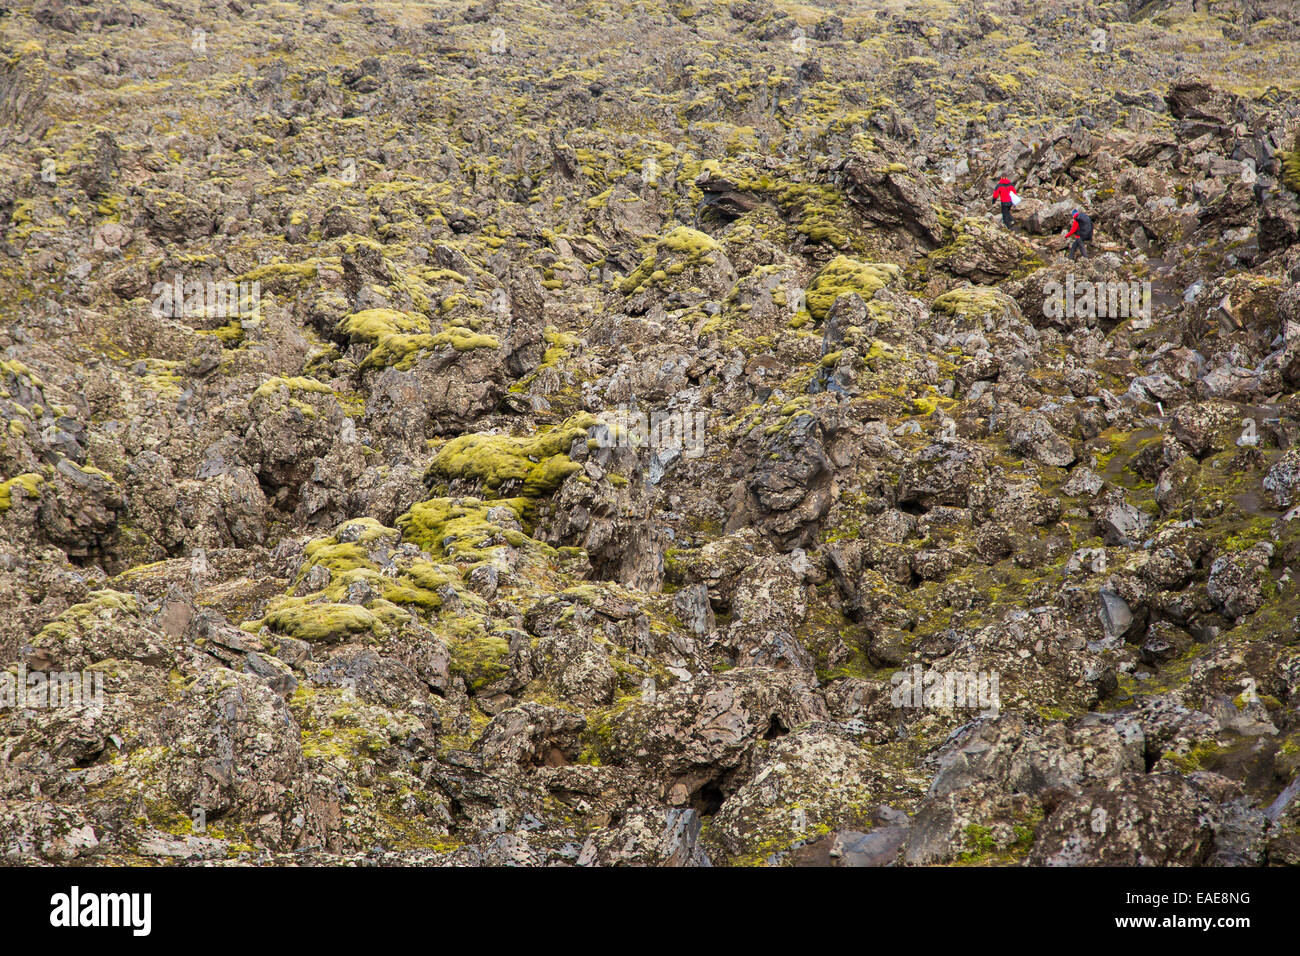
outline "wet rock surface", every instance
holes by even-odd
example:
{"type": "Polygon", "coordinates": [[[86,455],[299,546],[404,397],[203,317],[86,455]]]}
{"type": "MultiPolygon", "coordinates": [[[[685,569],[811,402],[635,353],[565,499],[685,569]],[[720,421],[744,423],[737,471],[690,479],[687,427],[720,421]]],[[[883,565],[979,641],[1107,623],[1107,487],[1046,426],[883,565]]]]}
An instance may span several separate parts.
{"type": "Polygon", "coordinates": [[[1177,3],[990,0],[976,17],[938,4],[924,26],[896,5],[784,4],[235,4],[219,8],[134,0],[110,4],[13,3],[0,26],[0,860],[10,864],[819,865],[1251,865],[1300,863],[1300,399],[1300,34],[1286,0],[1202,11],[1177,3]],[[1070,261],[1056,241],[1077,207],[1097,223],[1089,259],[1070,261]],[[1005,230],[990,195],[1005,174],[1025,198],[1005,230]]]}

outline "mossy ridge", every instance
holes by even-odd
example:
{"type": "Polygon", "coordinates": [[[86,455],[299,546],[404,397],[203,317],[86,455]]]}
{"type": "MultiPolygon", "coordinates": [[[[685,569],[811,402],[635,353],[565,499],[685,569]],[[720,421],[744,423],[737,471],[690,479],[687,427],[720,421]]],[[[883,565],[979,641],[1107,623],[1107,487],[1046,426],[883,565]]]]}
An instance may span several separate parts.
{"type": "Polygon", "coordinates": [[[10,376],[20,381],[24,379],[32,387],[39,388],[43,386],[43,382],[23,363],[15,358],[8,360],[0,360],[0,376],[10,376]]]}
{"type": "Polygon", "coordinates": [[[670,275],[680,274],[686,267],[712,263],[711,255],[721,249],[720,244],[707,234],[686,226],[678,226],[657,240],[651,254],[645,258],[637,268],[618,284],[619,291],[626,295],[643,292],[655,285],[666,281],[670,275]],[[661,268],[660,259],[665,253],[675,261],[661,268]]]}
{"type": "MultiPolygon", "coordinates": [[[[826,838],[832,831],[831,825],[823,822],[811,823],[801,832],[795,832],[786,828],[788,832],[756,840],[747,851],[725,859],[725,865],[735,867],[748,867],[779,866],[786,863],[791,852],[811,842],[826,838]]],[[[869,821],[865,812],[853,825],[861,829],[869,829],[869,821]]]]}
{"type": "Polygon", "coordinates": [[[981,317],[985,315],[1001,315],[1014,308],[1014,301],[1005,293],[990,287],[972,285],[948,291],[937,297],[932,303],[932,307],[935,311],[954,317],[981,317]]]}
{"type": "Polygon", "coordinates": [[[1132,706],[1140,702],[1139,698],[1156,697],[1177,691],[1187,683],[1198,660],[1210,653],[1210,645],[1192,642],[1185,651],[1173,659],[1161,663],[1158,670],[1150,674],[1144,674],[1146,680],[1140,680],[1131,672],[1117,673],[1117,690],[1104,701],[1098,709],[1103,711],[1119,709],[1132,706]]]}
{"type": "Polygon", "coordinates": [[[283,600],[260,620],[254,623],[256,627],[264,626],[277,633],[315,644],[338,643],[368,634],[379,638],[388,634],[388,627],[383,618],[388,617],[391,623],[399,623],[408,616],[398,611],[395,605],[388,604],[388,608],[369,608],[354,604],[314,602],[306,598],[289,598],[283,600]],[[399,618],[393,621],[394,611],[399,618]]]}
{"type": "Polygon", "coordinates": [[[341,333],[348,335],[351,341],[378,344],[384,337],[395,334],[429,333],[429,323],[426,317],[384,308],[375,308],[350,314],[338,323],[338,328],[341,333]]]}
{"type": "Polygon", "coordinates": [[[1190,743],[1184,740],[1179,742],[1179,746],[1163,753],[1160,758],[1159,762],[1166,764],[1184,774],[1190,774],[1198,771],[1214,769],[1218,758],[1233,749],[1215,739],[1206,739],[1190,743]]]}
{"type": "Polygon", "coordinates": [[[567,456],[574,441],[585,438],[588,429],[598,423],[592,414],[584,412],[570,418],[552,430],[528,437],[499,436],[478,433],[460,436],[451,440],[440,449],[428,469],[426,479],[457,479],[479,483],[487,491],[494,495],[505,489],[516,490],[525,498],[534,499],[552,494],[568,476],[582,469],[580,464],[567,456]]]}
{"type": "Polygon", "coordinates": [[[568,350],[581,345],[581,340],[577,335],[560,331],[553,326],[547,326],[543,334],[548,346],[544,353],[542,361],[535,372],[547,368],[554,367],[568,354],[568,350]]]}
{"type": "Polygon", "coordinates": [[[805,294],[805,303],[812,318],[819,322],[825,319],[834,303],[842,294],[857,293],[864,299],[870,299],[876,292],[901,275],[901,267],[888,263],[866,263],[840,255],[827,264],[811,282],[805,294]]]}
{"type": "Polygon", "coordinates": [[[505,498],[486,501],[471,497],[459,498],[436,497],[416,504],[396,520],[404,540],[413,543],[430,554],[445,556],[457,564],[467,563],[475,564],[491,559],[490,549],[507,545],[520,549],[532,547],[551,550],[525,533],[531,524],[535,503],[529,498],[505,498]],[[503,507],[509,509],[524,531],[504,527],[487,516],[494,510],[503,507]]]}
{"type": "MultiPolygon", "coordinates": [[[[838,250],[865,251],[865,245],[854,238],[848,203],[842,190],[832,184],[819,181],[803,181],[804,171],[794,164],[760,172],[749,165],[740,163],[724,163],[716,159],[708,159],[690,169],[694,174],[709,173],[734,184],[737,191],[766,199],[779,210],[785,227],[793,224],[794,235],[801,234],[811,241],[825,243],[838,250]]],[[[697,206],[704,197],[697,187],[693,187],[693,204],[697,206]]],[[[728,234],[723,240],[727,245],[732,245],[732,237],[728,234]]],[[[779,240],[786,241],[784,228],[779,240]]]]}
{"type": "Polygon", "coordinates": [[[456,568],[405,555],[395,555],[389,568],[382,570],[371,558],[366,545],[374,543],[396,543],[401,533],[368,517],[344,522],[331,537],[315,539],[304,547],[304,559],[288,595],[273,602],[263,617],[240,626],[254,633],[264,626],[275,632],[314,642],[326,643],[368,633],[381,638],[392,628],[398,629],[422,616],[440,613],[450,587],[462,601],[476,608],[482,604],[480,597],[460,590],[460,573],[456,568]],[[329,579],[322,587],[306,596],[292,596],[315,567],[328,569],[329,579]],[[363,605],[347,603],[348,590],[355,584],[364,584],[376,595],[363,605]],[[342,535],[351,540],[340,541],[342,535]]]}
{"type": "Polygon", "coordinates": [[[241,319],[237,318],[224,325],[213,329],[195,329],[196,334],[213,337],[219,341],[223,348],[238,348],[244,339],[245,333],[241,319]]]}
{"type": "Polygon", "coordinates": [[[1045,816],[1044,810],[1040,807],[1035,807],[1026,813],[1017,814],[1014,822],[990,826],[974,823],[968,824],[964,831],[964,849],[954,862],[958,865],[1007,866],[1019,864],[1028,856],[1035,842],[1038,828],[1045,816]]]}
{"type": "Polygon", "coordinates": [[[136,617],[140,616],[140,607],[134,596],[109,588],[89,592],[88,600],[71,606],[38,632],[32,643],[37,646],[66,641],[119,614],[124,614],[136,617]]]}
{"type": "Polygon", "coordinates": [[[168,399],[176,399],[180,397],[182,379],[178,371],[185,364],[177,360],[164,360],[150,357],[141,360],[146,372],[137,379],[144,387],[168,399]]]}
{"type": "Polygon", "coordinates": [[[312,393],[334,395],[333,389],[318,380],[303,376],[291,377],[274,376],[261,383],[253,392],[253,398],[266,398],[271,396],[281,389],[291,392],[307,392],[312,393]]]}
{"type": "Polygon", "coordinates": [[[462,843],[448,832],[450,818],[444,797],[422,786],[412,766],[400,761],[402,743],[422,728],[421,721],[413,715],[367,703],[341,688],[300,685],[287,703],[298,727],[303,758],[312,763],[347,770],[363,765],[375,769],[366,775],[366,784],[351,787],[351,798],[343,809],[343,826],[367,844],[380,844],[392,850],[430,851],[441,854],[456,850],[462,843]]]}
{"type": "Polygon", "coordinates": [[[1013,279],[1022,278],[1044,267],[1046,263],[1032,246],[1023,239],[997,232],[994,227],[984,220],[969,216],[963,216],[954,222],[951,229],[951,241],[928,254],[925,259],[917,263],[915,269],[920,276],[926,274],[932,265],[943,269],[960,254],[963,248],[979,241],[980,237],[987,237],[994,241],[1005,239],[1015,246],[1019,253],[1017,261],[1008,278],[1013,279]]]}
{"type": "Polygon", "coordinates": [[[421,728],[418,719],[399,711],[395,721],[394,712],[365,703],[343,688],[323,687],[300,684],[289,698],[288,706],[299,726],[304,758],[328,760],[378,756],[385,750],[398,744],[405,735],[421,728]]]}
{"type": "Polygon", "coordinates": [[[275,258],[270,262],[256,267],[232,279],[236,282],[253,281],[264,283],[270,291],[284,291],[291,290],[300,284],[316,278],[321,270],[326,267],[331,267],[336,269],[341,267],[341,256],[313,257],[299,262],[286,262],[280,257],[275,258]]]}
{"type": "Polygon", "coordinates": [[[454,568],[436,565],[422,559],[406,560],[394,559],[391,573],[384,573],[369,557],[364,544],[391,534],[394,544],[401,533],[395,529],[387,529],[375,522],[377,528],[371,537],[363,537],[355,541],[340,542],[336,537],[317,539],[308,543],[304,550],[304,561],[294,585],[299,586],[313,567],[321,566],[330,572],[330,582],[317,593],[331,600],[338,600],[353,583],[363,582],[369,585],[386,600],[397,605],[413,605],[423,610],[437,611],[444,601],[440,591],[449,585],[455,587],[460,575],[454,568]]]}
{"type": "Polygon", "coordinates": [[[458,352],[464,352],[476,349],[496,349],[500,347],[500,340],[490,335],[477,333],[459,326],[447,325],[438,334],[418,333],[414,334],[396,333],[382,335],[375,346],[361,363],[361,369],[377,369],[392,367],[404,371],[411,368],[421,352],[433,351],[449,347],[458,352]]]}

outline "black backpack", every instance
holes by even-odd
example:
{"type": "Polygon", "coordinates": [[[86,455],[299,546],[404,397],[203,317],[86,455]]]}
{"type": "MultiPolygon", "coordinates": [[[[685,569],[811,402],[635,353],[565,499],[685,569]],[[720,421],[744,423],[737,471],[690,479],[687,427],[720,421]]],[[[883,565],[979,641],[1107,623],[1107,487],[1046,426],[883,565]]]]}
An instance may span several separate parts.
{"type": "Polygon", "coordinates": [[[1077,218],[1079,229],[1078,236],[1085,241],[1093,239],[1093,223],[1090,217],[1086,213],[1078,212],[1077,218]]]}

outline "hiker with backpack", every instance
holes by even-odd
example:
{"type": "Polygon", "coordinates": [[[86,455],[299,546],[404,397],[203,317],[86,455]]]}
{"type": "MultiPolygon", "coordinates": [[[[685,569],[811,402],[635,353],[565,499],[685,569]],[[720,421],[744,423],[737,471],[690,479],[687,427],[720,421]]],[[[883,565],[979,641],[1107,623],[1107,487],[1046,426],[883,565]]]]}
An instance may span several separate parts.
{"type": "Polygon", "coordinates": [[[1065,237],[1068,241],[1072,236],[1074,241],[1070,244],[1069,253],[1071,258],[1087,257],[1086,243],[1090,242],[1093,236],[1093,222],[1087,214],[1075,208],[1072,212],[1071,226],[1065,237]]]}
{"type": "Polygon", "coordinates": [[[1015,189],[1007,177],[1001,177],[994,192],[994,199],[1000,203],[1003,225],[1009,229],[1013,227],[1011,216],[1011,208],[1020,201],[1015,189]]]}

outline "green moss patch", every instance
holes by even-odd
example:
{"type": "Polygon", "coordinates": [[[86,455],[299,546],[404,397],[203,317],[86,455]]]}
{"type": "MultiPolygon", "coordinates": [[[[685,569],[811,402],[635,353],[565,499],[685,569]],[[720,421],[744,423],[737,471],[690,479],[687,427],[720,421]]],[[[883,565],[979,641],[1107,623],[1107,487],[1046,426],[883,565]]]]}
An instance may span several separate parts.
{"type": "Polygon", "coordinates": [[[282,388],[290,392],[299,391],[333,395],[333,390],[327,385],[314,379],[305,377],[283,377],[275,376],[260,384],[253,394],[255,398],[266,398],[282,388]]]}
{"type": "Polygon", "coordinates": [[[969,286],[947,292],[935,299],[932,306],[935,311],[955,317],[980,317],[986,315],[999,315],[1009,311],[1013,303],[1009,296],[997,289],[977,286],[969,286]]]}
{"type": "Polygon", "coordinates": [[[719,244],[707,234],[685,226],[678,226],[657,241],[653,253],[644,259],[640,265],[620,283],[619,290],[625,294],[638,293],[667,280],[670,275],[680,274],[685,269],[677,267],[704,263],[712,254],[720,249],[719,244]],[[660,259],[669,258],[669,263],[661,265],[660,259]]]}
{"type": "Polygon", "coordinates": [[[462,677],[471,692],[476,692],[484,686],[505,677],[509,672],[508,656],[509,644],[505,639],[493,634],[450,643],[449,648],[451,659],[450,669],[452,674],[462,677]]]}
{"type": "Polygon", "coordinates": [[[492,509],[502,507],[510,509],[522,526],[533,503],[527,498],[510,498],[488,501],[472,498],[453,498],[437,497],[415,505],[396,521],[405,539],[431,554],[476,562],[487,558],[486,549],[504,544],[524,548],[531,540],[526,534],[514,528],[504,527],[487,516],[492,509]]]}
{"type": "Polygon", "coordinates": [[[900,268],[892,264],[864,263],[841,255],[829,262],[812,281],[805,294],[805,302],[810,315],[817,321],[824,320],[836,300],[843,294],[856,293],[869,300],[875,293],[901,274],[900,268]]]}
{"type": "Polygon", "coordinates": [[[45,482],[44,476],[30,472],[21,474],[0,483],[0,512],[8,511],[12,506],[14,488],[21,489],[29,497],[39,497],[41,487],[45,482]]]}
{"type": "Polygon", "coordinates": [[[1282,169],[1282,180],[1285,185],[1294,192],[1300,193],[1300,142],[1297,142],[1296,147],[1288,152],[1279,152],[1282,169]]]}
{"type": "Polygon", "coordinates": [[[571,474],[581,469],[581,465],[568,457],[568,451],[574,441],[585,437],[587,429],[596,423],[594,416],[584,412],[567,420],[555,429],[535,436],[521,437],[474,434],[460,436],[450,441],[438,452],[429,468],[428,477],[479,482],[486,491],[496,493],[504,487],[515,489],[526,498],[535,498],[551,494],[571,474]]]}
{"type": "Polygon", "coordinates": [[[429,323],[427,318],[420,316],[389,309],[369,309],[349,315],[338,324],[339,331],[349,336],[352,341],[359,341],[377,344],[386,336],[410,333],[429,333],[429,323]]]}
{"type": "Polygon", "coordinates": [[[361,367],[367,369],[394,367],[400,370],[407,370],[413,365],[420,353],[450,347],[460,352],[476,349],[495,349],[500,347],[499,340],[490,335],[476,333],[471,330],[455,326],[449,326],[436,334],[421,333],[417,334],[394,333],[382,335],[375,346],[362,362],[361,367]]]}
{"type": "Polygon", "coordinates": [[[328,603],[308,604],[307,603],[280,607],[268,613],[262,622],[276,632],[312,643],[336,643],[367,633],[382,633],[382,626],[379,618],[369,610],[359,605],[328,603]]]}

